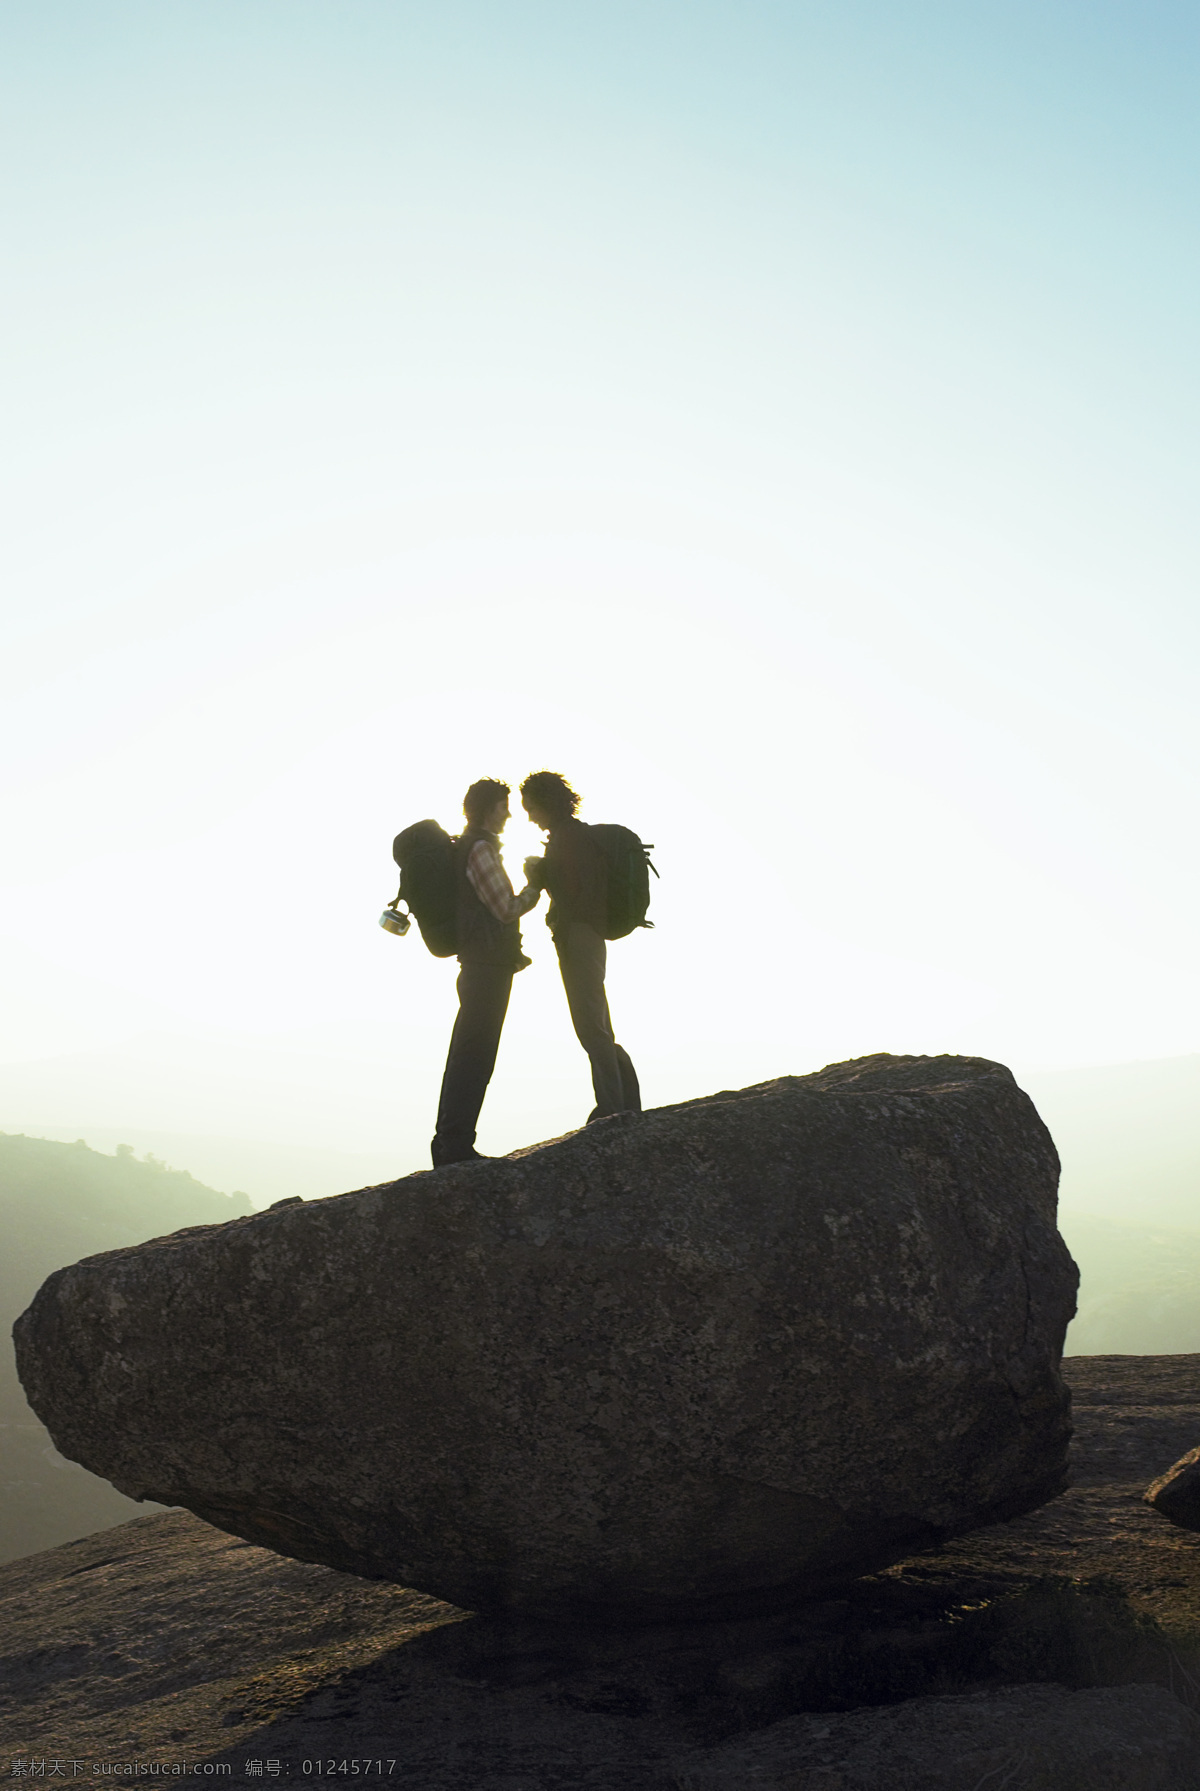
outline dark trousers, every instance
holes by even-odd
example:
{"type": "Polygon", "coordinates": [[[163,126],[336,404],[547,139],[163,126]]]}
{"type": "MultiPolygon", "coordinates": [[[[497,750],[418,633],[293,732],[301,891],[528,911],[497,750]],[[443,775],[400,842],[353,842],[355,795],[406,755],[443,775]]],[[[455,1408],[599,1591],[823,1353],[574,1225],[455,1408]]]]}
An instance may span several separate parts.
{"type": "Polygon", "coordinates": [[[461,966],[457,987],[460,1005],[452,1033],[441,1089],[436,1130],[430,1151],[435,1165],[469,1156],[474,1144],[478,1118],[494,1067],[511,991],[514,968],[467,962],[461,966]]]}
{"type": "Polygon", "coordinates": [[[605,991],[606,943],[595,929],[579,921],[555,932],[554,940],[572,1023],[578,1040],[589,1057],[596,1106],[589,1118],[601,1118],[619,1111],[641,1111],[639,1083],[632,1062],[615,1040],[605,991]]]}

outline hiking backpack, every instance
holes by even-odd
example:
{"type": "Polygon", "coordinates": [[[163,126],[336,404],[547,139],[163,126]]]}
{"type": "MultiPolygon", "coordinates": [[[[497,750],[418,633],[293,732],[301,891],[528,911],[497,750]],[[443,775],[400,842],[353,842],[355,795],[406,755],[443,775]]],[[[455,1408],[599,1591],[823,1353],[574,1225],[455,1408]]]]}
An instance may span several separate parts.
{"type": "Polygon", "coordinates": [[[441,958],[451,957],[457,952],[455,840],[433,820],[424,820],[410,826],[397,835],[393,844],[393,857],[400,870],[400,888],[393,907],[403,899],[417,924],[422,938],[431,955],[441,958]]]}
{"type": "Polygon", "coordinates": [[[654,926],[646,917],[650,898],[649,873],[659,874],[648,857],[654,846],[645,844],[629,829],[616,824],[590,825],[589,832],[599,847],[607,868],[607,898],[606,923],[603,936],[609,941],[623,938],[637,928],[654,926]]]}

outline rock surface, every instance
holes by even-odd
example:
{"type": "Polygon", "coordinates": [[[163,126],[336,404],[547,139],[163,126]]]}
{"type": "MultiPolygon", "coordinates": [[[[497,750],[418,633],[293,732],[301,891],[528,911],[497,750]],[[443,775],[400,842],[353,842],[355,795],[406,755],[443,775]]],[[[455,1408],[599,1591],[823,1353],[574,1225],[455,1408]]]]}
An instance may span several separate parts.
{"type": "Polygon", "coordinates": [[[1200,1445],[1185,1454],[1166,1474],[1157,1479],[1148,1487],[1144,1496],[1147,1502],[1174,1523],[1185,1529],[1200,1531],[1200,1445]]]}
{"type": "Polygon", "coordinates": [[[1200,1791],[1200,1719],[1162,1686],[1146,1684],[1071,1691],[1057,1685],[1025,1685],[963,1696],[914,1699],[902,1705],[857,1711],[841,1716],[795,1716],[759,1734],[678,1762],[674,1781],[681,1791],[874,1791],[975,1791],[993,1786],[1010,1791],[1200,1791]]]}
{"type": "MultiPolygon", "coordinates": [[[[228,1784],[264,1784],[265,1762],[279,1763],[278,1784],[312,1782],[314,1761],[395,1762],[394,1782],[428,1791],[678,1791],[680,1773],[708,1773],[704,1791],[747,1791],[742,1746],[762,1774],[794,1758],[798,1714],[814,1717],[807,1733],[823,1772],[854,1761],[853,1791],[900,1791],[888,1762],[865,1778],[873,1714],[884,1720],[894,1701],[1046,1680],[1074,1689],[1155,1681],[1195,1708],[1200,1677],[1200,1537],[1165,1524],[1141,1497],[1155,1464],[1181,1453],[1200,1420],[1200,1356],[1066,1360],[1063,1370],[1075,1396],[1074,1487],[1052,1504],[846,1588],[838,1600],[760,1622],[617,1630],[469,1616],[406,1590],[286,1559],[220,1534],[185,1512],[162,1513],[0,1568],[0,1766],[20,1756],[97,1778],[128,1762],[202,1764],[228,1784]],[[1045,1585],[1085,1584],[1100,1575],[1126,1592],[1135,1614],[1160,1624],[1142,1633],[1087,1622],[1063,1634],[1061,1600],[1044,1606],[1045,1585]],[[986,1651],[959,1646],[972,1623],[1021,1609],[1031,1621],[1023,1648],[1011,1623],[993,1625],[986,1651]]],[[[1007,1780],[1006,1791],[1029,1791],[1037,1761],[1007,1780]]],[[[1075,1596],[1077,1620],[1110,1601],[1075,1596]]],[[[987,1733],[986,1701],[980,1699],[979,1742],[987,1733]]],[[[1118,1726],[1116,1749],[1137,1734],[1118,1726]]]]}
{"type": "Polygon", "coordinates": [[[1069,1429],[1059,1358],[1077,1276],[1055,1228],[1056,1152],[1032,1105],[1003,1067],[977,1059],[879,1057],[590,1128],[506,1159],[453,1166],[321,1202],[292,1206],[91,1259],[52,1276],[15,1329],[22,1382],[59,1448],[131,1495],[185,1506],[215,1525],[287,1555],[401,1583],[468,1608],[619,1621],[726,1617],[778,1608],[948,1536],[1035,1508],[1064,1487],[1069,1429]]]}

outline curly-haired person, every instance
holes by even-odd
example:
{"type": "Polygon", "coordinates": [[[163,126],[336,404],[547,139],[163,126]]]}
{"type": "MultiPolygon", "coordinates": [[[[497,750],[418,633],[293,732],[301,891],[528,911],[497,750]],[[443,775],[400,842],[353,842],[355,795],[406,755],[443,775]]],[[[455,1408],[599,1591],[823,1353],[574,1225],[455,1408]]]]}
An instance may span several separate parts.
{"type": "Polygon", "coordinates": [[[551,899],[547,920],[553,938],[574,1031],[589,1060],[596,1104],[587,1123],[624,1111],[641,1111],[638,1078],[627,1053],[615,1040],[605,988],[607,948],[604,933],[607,902],[607,866],[589,828],[575,816],[581,798],[560,773],[544,770],[532,773],[521,784],[521,801],[531,821],[548,834],[544,856],[524,861],[529,887],[545,887],[551,899]]]}

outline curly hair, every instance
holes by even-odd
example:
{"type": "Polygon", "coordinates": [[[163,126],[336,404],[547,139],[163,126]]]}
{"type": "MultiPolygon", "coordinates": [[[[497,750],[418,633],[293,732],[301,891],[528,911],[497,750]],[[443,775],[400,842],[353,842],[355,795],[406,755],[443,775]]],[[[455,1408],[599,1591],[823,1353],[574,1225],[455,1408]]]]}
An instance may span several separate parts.
{"type": "Polygon", "coordinates": [[[486,778],[477,781],[470,786],[463,799],[463,812],[469,824],[480,827],[497,803],[509,797],[510,785],[497,779],[486,778]]]}
{"type": "Polygon", "coordinates": [[[531,799],[557,822],[573,817],[582,799],[561,774],[544,769],[534,772],[525,778],[520,787],[521,797],[526,806],[531,799]]]}

